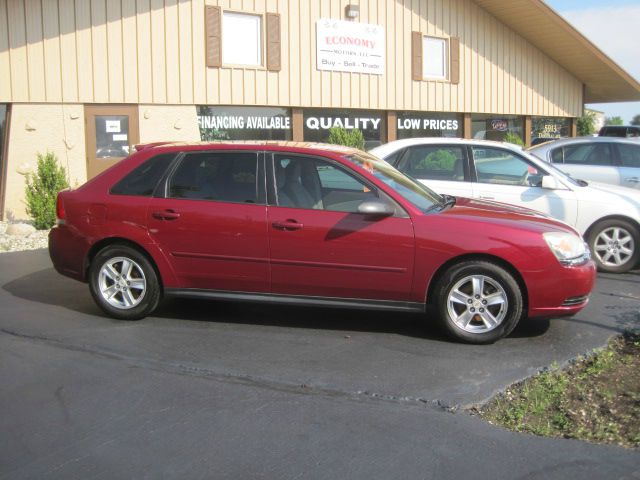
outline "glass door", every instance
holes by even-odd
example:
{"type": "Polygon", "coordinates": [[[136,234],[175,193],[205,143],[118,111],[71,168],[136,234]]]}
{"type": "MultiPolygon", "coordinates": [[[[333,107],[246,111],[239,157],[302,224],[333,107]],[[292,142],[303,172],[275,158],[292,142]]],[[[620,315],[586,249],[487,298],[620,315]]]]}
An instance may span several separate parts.
{"type": "Polygon", "coordinates": [[[138,115],[138,106],[118,105],[85,106],[86,137],[87,155],[87,177],[90,179],[120,161],[131,153],[135,144],[139,142],[138,115]]]}

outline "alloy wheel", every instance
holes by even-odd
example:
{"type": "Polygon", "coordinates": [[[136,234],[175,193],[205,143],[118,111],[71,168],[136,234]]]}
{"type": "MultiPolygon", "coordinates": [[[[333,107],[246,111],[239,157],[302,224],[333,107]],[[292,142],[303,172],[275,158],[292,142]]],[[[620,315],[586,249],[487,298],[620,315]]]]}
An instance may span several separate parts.
{"type": "Polygon", "coordinates": [[[449,291],[447,298],[447,307],[449,315],[455,324],[464,331],[471,333],[482,333],[491,331],[498,327],[506,317],[508,309],[508,298],[504,288],[497,282],[488,276],[480,275],[470,275],[457,282],[449,291]]]}
{"type": "Polygon", "coordinates": [[[124,310],[133,308],[139,304],[143,299],[147,290],[147,282],[143,271],[139,264],[127,257],[117,257],[107,260],[102,266],[99,273],[98,285],[100,294],[107,303],[113,307],[124,310]]]}

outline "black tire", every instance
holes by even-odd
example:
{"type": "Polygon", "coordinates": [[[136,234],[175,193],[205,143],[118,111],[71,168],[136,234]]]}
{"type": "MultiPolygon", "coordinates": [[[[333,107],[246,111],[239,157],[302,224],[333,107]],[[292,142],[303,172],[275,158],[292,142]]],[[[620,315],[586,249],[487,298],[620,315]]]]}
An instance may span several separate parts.
{"type": "Polygon", "coordinates": [[[115,244],[106,247],[96,254],[90,266],[89,279],[89,287],[94,300],[101,309],[110,316],[124,320],[139,320],[153,312],[161,299],[162,294],[156,271],[147,257],[136,249],[122,244],[115,244]]]}
{"type": "Polygon", "coordinates": [[[521,290],[517,282],[507,270],[491,262],[479,261],[466,261],[452,267],[443,274],[436,287],[434,299],[441,326],[447,334],[456,339],[467,343],[478,344],[492,343],[509,334],[515,327],[523,315],[523,299],[521,290]],[[455,296],[456,300],[449,301],[455,296]]]}
{"type": "Polygon", "coordinates": [[[637,264],[640,257],[640,234],[637,227],[629,221],[618,219],[599,221],[595,226],[591,228],[587,240],[588,244],[595,262],[599,271],[611,273],[624,273],[634,268],[637,264]],[[630,254],[620,249],[620,247],[627,248],[631,250],[630,254]],[[614,237],[617,230],[619,238],[614,237]]]}

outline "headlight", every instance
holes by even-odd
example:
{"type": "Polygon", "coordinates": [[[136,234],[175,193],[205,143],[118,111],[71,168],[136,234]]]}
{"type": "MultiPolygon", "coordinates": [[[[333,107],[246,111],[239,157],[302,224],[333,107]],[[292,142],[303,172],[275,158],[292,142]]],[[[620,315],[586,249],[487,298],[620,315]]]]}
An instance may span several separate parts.
{"type": "Polygon", "coordinates": [[[566,266],[585,264],[590,258],[590,253],[587,245],[582,239],[575,235],[569,233],[557,232],[550,232],[542,234],[545,241],[560,263],[566,266]]]}

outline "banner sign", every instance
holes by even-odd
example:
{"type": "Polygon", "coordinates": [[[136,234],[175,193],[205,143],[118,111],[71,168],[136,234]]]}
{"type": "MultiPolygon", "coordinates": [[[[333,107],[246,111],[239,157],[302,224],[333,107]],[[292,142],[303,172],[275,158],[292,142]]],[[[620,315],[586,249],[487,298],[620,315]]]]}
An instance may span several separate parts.
{"type": "Polygon", "coordinates": [[[316,24],[316,42],[317,70],[325,70],[383,75],[384,71],[385,33],[382,26],[330,19],[319,19],[316,24]]]}

